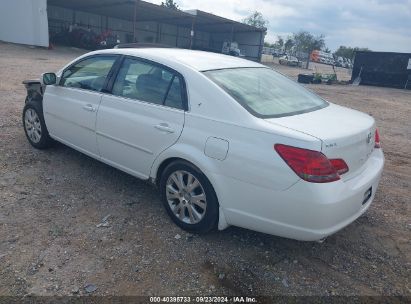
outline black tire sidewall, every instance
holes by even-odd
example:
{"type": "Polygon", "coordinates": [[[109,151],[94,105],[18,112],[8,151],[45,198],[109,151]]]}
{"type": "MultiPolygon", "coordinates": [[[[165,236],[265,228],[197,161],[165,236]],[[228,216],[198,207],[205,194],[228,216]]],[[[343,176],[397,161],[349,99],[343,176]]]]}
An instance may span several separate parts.
{"type": "Polygon", "coordinates": [[[213,188],[207,177],[195,166],[185,161],[175,161],[165,168],[161,176],[159,185],[161,193],[161,199],[169,215],[175,224],[186,231],[197,233],[206,233],[216,228],[218,223],[219,213],[219,206],[217,197],[213,188]],[[176,171],[186,171],[192,174],[196,178],[197,178],[203,187],[206,195],[207,203],[206,213],[203,219],[198,224],[188,224],[181,221],[174,215],[168,203],[166,196],[166,184],[169,176],[176,171]]]}
{"type": "Polygon", "coordinates": [[[42,107],[39,103],[31,101],[30,101],[28,102],[27,102],[23,109],[22,117],[23,127],[26,136],[30,144],[34,147],[38,149],[45,149],[51,146],[52,140],[49,135],[47,128],[45,124],[42,107]],[[33,142],[28,135],[27,132],[25,124],[25,116],[26,112],[29,108],[35,111],[39,118],[42,130],[41,138],[39,142],[37,143],[33,142]]]}

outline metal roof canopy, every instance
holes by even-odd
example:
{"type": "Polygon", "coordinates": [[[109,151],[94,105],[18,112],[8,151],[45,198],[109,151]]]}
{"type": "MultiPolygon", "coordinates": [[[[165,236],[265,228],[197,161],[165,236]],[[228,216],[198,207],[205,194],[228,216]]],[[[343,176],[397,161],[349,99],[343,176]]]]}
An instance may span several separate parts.
{"type": "Polygon", "coordinates": [[[75,10],[131,21],[151,21],[158,22],[191,28],[194,22],[194,26],[195,30],[210,32],[265,32],[267,29],[262,29],[218,16],[198,10],[182,11],[167,8],[140,0],[48,0],[48,4],[75,10]]]}
{"type": "Polygon", "coordinates": [[[236,21],[235,21],[222,17],[209,13],[199,10],[188,10],[184,12],[186,12],[194,16],[195,16],[195,27],[197,30],[209,32],[233,32],[231,31],[240,32],[265,32],[267,28],[259,28],[252,26],[236,21]]]}

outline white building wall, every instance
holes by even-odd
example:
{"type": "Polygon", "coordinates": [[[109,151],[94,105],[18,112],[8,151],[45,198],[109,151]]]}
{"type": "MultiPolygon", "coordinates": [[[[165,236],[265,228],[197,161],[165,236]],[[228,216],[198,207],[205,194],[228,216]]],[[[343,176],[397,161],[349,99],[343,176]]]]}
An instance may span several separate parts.
{"type": "Polygon", "coordinates": [[[0,7],[0,40],[8,42],[47,47],[49,46],[48,20],[47,15],[47,0],[1,0],[0,7]]]}

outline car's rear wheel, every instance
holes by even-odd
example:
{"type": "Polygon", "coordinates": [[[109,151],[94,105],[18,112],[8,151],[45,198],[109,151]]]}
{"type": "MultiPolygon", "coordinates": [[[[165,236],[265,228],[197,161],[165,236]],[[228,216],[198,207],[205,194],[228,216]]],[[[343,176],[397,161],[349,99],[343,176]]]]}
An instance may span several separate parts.
{"type": "Polygon", "coordinates": [[[163,203],[169,215],[176,224],[183,229],[192,232],[205,233],[215,228],[218,221],[218,213],[219,207],[217,197],[211,184],[207,178],[199,169],[187,162],[183,161],[176,161],[167,166],[163,172],[160,181],[160,186],[163,203]]]}
{"type": "Polygon", "coordinates": [[[23,110],[23,124],[25,133],[28,140],[32,146],[38,149],[46,149],[52,145],[53,141],[49,135],[48,131],[45,124],[41,106],[36,102],[29,101],[25,106],[23,110]]]}

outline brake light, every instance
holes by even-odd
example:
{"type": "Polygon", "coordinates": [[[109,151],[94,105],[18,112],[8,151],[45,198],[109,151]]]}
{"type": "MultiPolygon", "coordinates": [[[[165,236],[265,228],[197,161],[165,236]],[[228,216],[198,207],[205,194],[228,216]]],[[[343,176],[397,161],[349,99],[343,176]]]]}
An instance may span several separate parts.
{"type": "Polygon", "coordinates": [[[333,166],[336,170],[339,175],[341,175],[347,173],[349,170],[348,166],[344,160],[342,159],[331,159],[330,161],[333,166]]]}
{"type": "Polygon", "coordinates": [[[375,134],[375,148],[381,148],[380,138],[378,129],[376,129],[375,134]]]}
{"type": "Polygon", "coordinates": [[[329,160],[325,155],[320,152],[316,151],[299,148],[280,144],[276,144],[274,148],[281,157],[298,176],[306,181],[316,183],[326,183],[336,181],[340,179],[340,174],[348,173],[348,167],[344,160],[340,159],[329,160]]]}

